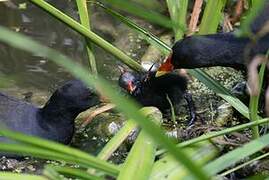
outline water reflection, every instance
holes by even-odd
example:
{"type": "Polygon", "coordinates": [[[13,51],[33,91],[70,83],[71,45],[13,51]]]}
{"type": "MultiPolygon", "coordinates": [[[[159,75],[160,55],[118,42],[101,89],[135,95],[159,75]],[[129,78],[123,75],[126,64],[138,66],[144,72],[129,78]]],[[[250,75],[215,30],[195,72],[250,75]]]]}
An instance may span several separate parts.
{"type": "MultiPolygon", "coordinates": [[[[40,42],[45,45],[50,47],[63,53],[70,57],[80,64],[88,65],[86,53],[84,45],[84,39],[78,34],[59,21],[51,17],[45,12],[36,7],[30,3],[22,0],[0,2],[0,25],[8,27],[8,28],[24,34],[40,42]]],[[[15,49],[0,42],[0,76],[7,81],[12,81],[14,86],[21,88],[27,88],[31,87],[46,91],[51,85],[59,83],[67,79],[72,78],[65,70],[57,66],[43,57],[35,56],[20,50],[15,49]]],[[[112,79],[114,75],[111,70],[116,68],[111,67],[115,62],[114,58],[99,48],[95,48],[95,52],[98,65],[98,69],[103,75],[109,79],[112,79]],[[107,69],[108,66],[112,69],[107,69]]],[[[48,1],[74,18],[77,19],[78,17],[74,1],[57,1],[48,1]]]]}

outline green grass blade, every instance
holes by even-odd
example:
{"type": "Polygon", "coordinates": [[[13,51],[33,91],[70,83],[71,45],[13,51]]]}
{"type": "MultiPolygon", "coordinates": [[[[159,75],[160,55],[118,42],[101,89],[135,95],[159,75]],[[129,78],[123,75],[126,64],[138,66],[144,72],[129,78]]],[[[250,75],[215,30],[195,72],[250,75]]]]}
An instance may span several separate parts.
{"type": "Polygon", "coordinates": [[[151,22],[157,24],[166,28],[170,28],[171,29],[173,28],[173,24],[171,20],[167,17],[161,14],[151,10],[143,8],[143,7],[138,4],[128,0],[107,0],[104,2],[108,3],[114,7],[121,10],[132,14],[136,16],[146,20],[149,22],[151,22]]]}
{"type": "Polygon", "coordinates": [[[258,161],[259,160],[269,156],[269,153],[264,153],[266,154],[263,154],[246,162],[242,164],[240,164],[240,165],[233,168],[220,174],[220,176],[225,176],[244,167],[258,161]]]}
{"type": "Polygon", "coordinates": [[[58,173],[61,174],[65,175],[65,176],[77,179],[86,180],[102,180],[103,178],[92,175],[83,170],[72,168],[67,167],[53,166],[49,165],[45,167],[45,171],[53,171],[58,173]]]}
{"type": "MultiPolygon", "coordinates": [[[[90,22],[89,13],[87,6],[87,0],[76,0],[77,5],[79,13],[81,24],[85,27],[90,30],[91,29],[90,22]]],[[[88,55],[88,58],[90,66],[90,72],[95,75],[97,75],[97,70],[95,57],[93,52],[93,48],[91,43],[87,38],[85,39],[86,43],[86,47],[88,55]]]]}
{"type": "MultiPolygon", "coordinates": [[[[124,180],[128,179],[132,180],[141,179],[147,180],[149,178],[153,165],[154,162],[156,149],[157,147],[155,143],[145,132],[143,129],[138,136],[129,153],[123,165],[119,175],[117,179],[120,180],[124,180]]],[[[158,124],[162,121],[162,117],[161,113],[157,108],[147,107],[143,110],[148,111],[154,117],[153,121],[158,124]]]]}
{"type": "MultiPolygon", "coordinates": [[[[250,102],[249,106],[250,112],[250,120],[255,122],[256,121],[259,119],[258,113],[259,105],[259,101],[262,87],[264,76],[264,75],[266,68],[266,63],[263,63],[260,68],[259,75],[259,92],[257,96],[250,96],[250,102]]],[[[253,128],[252,126],[252,137],[255,139],[259,137],[259,130],[258,126],[254,126],[253,128]]]]}
{"type": "MultiPolygon", "coordinates": [[[[212,132],[205,134],[196,138],[191,139],[178,144],[177,146],[181,148],[190,146],[203,141],[209,140],[216,137],[228,134],[234,132],[242,131],[243,130],[247,128],[250,128],[254,126],[265,124],[269,122],[269,118],[265,118],[265,119],[258,120],[255,122],[251,122],[240,125],[239,125],[229,128],[224,129],[220,131],[212,132]]],[[[158,155],[165,153],[166,151],[163,150],[160,150],[155,154],[158,155]]]]}
{"type": "Polygon", "coordinates": [[[130,120],[129,119],[119,131],[118,131],[116,135],[114,135],[112,139],[111,138],[107,144],[106,142],[106,144],[98,154],[98,156],[97,157],[103,160],[108,160],[111,155],[112,155],[114,151],[118,149],[118,148],[122,143],[128,136],[137,126],[137,125],[134,121],[130,120]]]}
{"type": "Polygon", "coordinates": [[[204,12],[199,29],[199,34],[201,35],[206,34],[210,34],[215,33],[220,22],[223,14],[223,10],[226,3],[226,0],[208,0],[205,8],[204,12]]]}
{"type": "Polygon", "coordinates": [[[44,159],[48,158],[59,159],[67,160],[72,163],[72,161],[82,164],[88,168],[90,167],[97,168],[104,171],[114,175],[118,174],[119,168],[116,166],[108,163],[79,150],[54,142],[36,137],[25,135],[17,132],[9,131],[11,130],[0,129],[0,135],[13,139],[26,144],[20,148],[20,145],[14,144],[7,144],[3,143],[0,147],[0,150],[11,152],[20,152],[17,150],[23,151],[23,154],[31,155],[30,152],[35,155],[44,159]]]}
{"type": "Polygon", "coordinates": [[[242,22],[240,28],[241,29],[236,32],[241,36],[247,36],[252,37],[251,26],[252,21],[253,21],[258,14],[262,9],[263,8],[266,1],[267,0],[252,0],[251,6],[251,10],[249,12],[247,16],[242,22]]]}
{"type": "Polygon", "coordinates": [[[67,25],[79,33],[88,38],[94,43],[102,48],[116,57],[131,68],[137,71],[143,71],[143,69],[138,63],[128,56],[123,52],[108,42],[103,39],[99,36],[83,26],[79,23],[62,12],[49,4],[46,1],[42,0],[28,0],[31,2],[47,12],[51,15],[67,25]]]}
{"type": "MultiPolygon", "coordinates": [[[[118,134],[114,135],[98,154],[97,157],[103,160],[107,160],[112,154],[122,143],[135,128],[137,128],[137,124],[133,120],[129,119],[124,125],[117,133],[118,134]]],[[[146,116],[148,116],[154,112],[155,112],[154,109],[150,109],[146,107],[139,110],[146,116]]]]}
{"type": "Polygon", "coordinates": [[[43,174],[50,179],[55,180],[62,180],[65,178],[63,176],[53,169],[48,167],[45,167],[44,171],[43,169],[43,174]]]}
{"type": "Polygon", "coordinates": [[[211,175],[214,175],[218,173],[232,165],[236,163],[240,160],[249,156],[264,148],[269,145],[269,134],[268,134],[264,136],[263,136],[246,144],[242,147],[241,147],[229,152],[213,161],[205,166],[205,170],[211,175]]]}
{"type": "Polygon", "coordinates": [[[200,81],[204,83],[208,88],[212,90],[229,103],[239,112],[245,117],[249,119],[249,112],[248,107],[237,98],[232,95],[229,90],[228,90],[224,87],[221,85],[206,73],[203,71],[199,69],[194,69],[196,70],[188,70],[188,71],[191,75],[195,77],[200,81]]]}
{"type": "Polygon", "coordinates": [[[48,178],[41,176],[35,175],[21,174],[9,172],[0,172],[0,179],[5,180],[19,180],[17,179],[22,180],[49,180],[48,178]]]}
{"type": "Polygon", "coordinates": [[[107,97],[109,97],[112,102],[116,104],[118,109],[121,111],[128,117],[135,120],[152,138],[169,152],[173,156],[187,168],[196,177],[202,179],[207,179],[206,174],[202,171],[200,167],[190,160],[190,158],[180,149],[176,148],[175,144],[170,140],[158,126],[152,122],[142,114],[139,111],[138,105],[132,101],[119,96],[116,90],[112,89],[110,84],[103,79],[95,77],[91,75],[84,69],[79,65],[75,64],[72,60],[65,56],[54,50],[41,45],[38,43],[24,36],[6,29],[7,28],[0,27],[0,41],[9,44],[9,45],[34,54],[38,54],[40,56],[46,57],[54,62],[59,65],[63,67],[76,77],[84,81],[87,85],[91,85],[95,87],[99,90],[107,97]],[[27,44],[27,46],[24,45],[27,44]]]}
{"type": "Polygon", "coordinates": [[[154,162],[156,146],[152,140],[153,139],[149,138],[147,134],[146,135],[144,131],[141,131],[139,135],[134,144],[131,150],[128,154],[128,156],[123,165],[117,180],[124,180],[128,179],[132,180],[141,179],[147,180],[149,178],[152,167],[154,162]]]}
{"type": "MultiPolygon", "coordinates": [[[[165,156],[155,162],[154,165],[150,178],[151,180],[168,179],[185,179],[186,175],[190,175],[183,166],[176,161],[175,162],[174,158],[169,155],[165,155],[165,156]]],[[[211,160],[216,157],[219,152],[218,148],[208,141],[206,142],[196,144],[196,146],[192,147],[185,148],[184,150],[191,158],[192,156],[192,160],[202,165],[203,165],[207,163],[211,160]]]]}
{"type": "MultiPolygon", "coordinates": [[[[78,164],[86,168],[95,168],[105,172],[106,173],[116,177],[117,173],[118,175],[119,169],[117,166],[113,165],[94,157],[88,155],[91,160],[89,160],[89,158],[84,158],[79,156],[61,153],[46,149],[46,148],[32,146],[32,145],[13,144],[5,143],[0,143],[0,151],[5,152],[14,153],[22,155],[27,155],[36,157],[44,159],[59,160],[63,160],[72,164],[78,164]]],[[[2,130],[0,130],[0,133],[2,133],[2,130]]],[[[42,139],[38,139],[41,141],[42,143],[42,139]]],[[[16,134],[19,135],[23,135],[21,134],[16,134]]],[[[17,138],[12,138],[15,139],[17,138]]]]}
{"type": "Polygon", "coordinates": [[[165,54],[169,54],[171,49],[170,48],[167,44],[162,41],[156,36],[147,30],[145,28],[141,27],[134,22],[128,18],[113,10],[100,3],[94,3],[97,5],[102,8],[108,13],[115,17],[135,31],[141,35],[145,40],[156,47],[165,54]]]}
{"type": "Polygon", "coordinates": [[[188,0],[166,0],[167,4],[171,19],[175,25],[173,29],[174,31],[176,41],[177,40],[181,39],[183,36],[185,32],[187,26],[186,23],[188,3],[188,0]],[[184,29],[183,29],[179,27],[184,27],[184,29]]]}

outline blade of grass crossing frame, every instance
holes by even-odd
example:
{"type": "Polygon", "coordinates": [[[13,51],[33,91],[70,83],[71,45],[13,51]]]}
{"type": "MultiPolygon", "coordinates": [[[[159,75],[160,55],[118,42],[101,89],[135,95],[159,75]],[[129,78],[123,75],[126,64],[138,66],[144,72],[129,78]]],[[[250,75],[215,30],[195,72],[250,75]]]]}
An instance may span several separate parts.
{"type": "Polygon", "coordinates": [[[215,33],[220,22],[223,14],[223,10],[225,6],[226,2],[226,0],[208,0],[205,8],[201,22],[199,29],[200,29],[198,33],[199,34],[201,35],[206,34],[210,34],[215,33]]]}
{"type": "MultiPolygon", "coordinates": [[[[76,0],[77,5],[79,13],[81,24],[85,27],[90,30],[91,28],[90,24],[90,20],[89,15],[90,15],[90,11],[88,11],[87,4],[87,0],[76,0]]],[[[90,68],[91,73],[95,75],[97,75],[97,70],[95,57],[93,52],[93,48],[91,43],[88,38],[85,38],[86,44],[86,46],[88,57],[90,68]]]]}
{"type": "Polygon", "coordinates": [[[54,7],[45,1],[43,0],[29,0],[29,1],[48,13],[54,17],[67,25],[71,28],[84,36],[88,38],[94,43],[102,48],[116,57],[121,61],[131,68],[136,71],[143,71],[144,69],[134,60],[128,56],[122,51],[117,48],[96,34],[83,26],[79,23],[59,10],[54,7]]]}
{"type": "Polygon", "coordinates": [[[17,179],[22,180],[49,180],[49,179],[43,176],[37,175],[20,174],[17,173],[7,172],[0,172],[0,179],[7,180],[19,180],[17,179]]]}
{"type": "Polygon", "coordinates": [[[243,146],[236,149],[225,154],[206,165],[204,169],[211,175],[214,175],[218,173],[236,163],[242,159],[247,157],[259,151],[265,147],[269,145],[269,134],[266,135],[261,137],[248,143],[243,146]]]}
{"type": "MultiPolygon", "coordinates": [[[[103,160],[107,160],[112,154],[122,143],[135,128],[137,128],[137,122],[136,124],[134,120],[129,119],[124,125],[109,141],[102,149],[98,154],[97,157],[103,160]]],[[[146,116],[148,116],[154,113],[156,110],[153,108],[143,107],[145,108],[140,109],[141,113],[142,113],[146,116]]]]}
{"type": "Polygon", "coordinates": [[[170,15],[171,19],[175,25],[173,29],[175,34],[175,39],[178,40],[182,38],[186,29],[186,19],[188,4],[188,0],[166,0],[170,15]],[[184,27],[184,29],[183,29],[179,27],[184,27]]]}
{"type": "MultiPolygon", "coordinates": [[[[240,125],[239,125],[229,128],[224,129],[219,131],[213,132],[208,133],[200,136],[196,138],[191,139],[178,144],[177,146],[182,148],[190,146],[203,141],[212,139],[213,138],[224,135],[234,132],[238,132],[248,128],[250,128],[254,126],[265,124],[269,123],[269,118],[265,118],[265,119],[258,120],[255,122],[251,122],[240,125]]],[[[162,149],[157,152],[156,155],[160,155],[166,152],[166,151],[162,149]]]]}
{"type": "Polygon", "coordinates": [[[77,178],[75,179],[92,180],[102,180],[103,178],[93,175],[92,175],[87,172],[86,171],[74,168],[67,167],[63,167],[57,166],[47,165],[45,168],[47,171],[55,173],[64,175],[68,177],[77,178]]]}
{"type": "MultiPolygon", "coordinates": [[[[101,1],[108,3],[114,7],[121,10],[132,14],[136,16],[146,20],[153,23],[157,24],[166,28],[168,28],[172,29],[174,25],[173,24],[171,20],[167,17],[161,14],[151,10],[143,8],[143,7],[136,3],[128,0],[107,0],[105,1],[101,1]]],[[[183,28],[182,26],[181,28],[183,28]]]]}
{"type": "MultiPolygon", "coordinates": [[[[157,146],[156,145],[154,141],[146,134],[145,130],[142,129],[135,142],[132,147],[131,151],[129,152],[127,157],[124,163],[123,163],[121,171],[117,179],[119,180],[134,179],[145,179],[145,180],[149,179],[152,169],[155,158],[155,154],[157,146]]],[[[151,112],[150,117],[151,115],[151,120],[159,126],[161,124],[162,120],[162,115],[160,111],[156,108],[152,107],[147,107],[143,110],[151,112]]]]}
{"type": "Polygon", "coordinates": [[[203,71],[199,69],[194,69],[196,70],[188,70],[188,71],[191,75],[195,77],[200,81],[204,83],[208,88],[212,90],[220,96],[225,100],[231,104],[234,108],[244,116],[249,119],[249,112],[248,107],[237,98],[232,95],[229,90],[228,90],[213,79],[206,73],[203,71]]]}
{"type": "Polygon", "coordinates": [[[156,36],[144,28],[138,25],[130,19],[125,16],[124,16],[110,8],[107,7],[103,4],[99,2],[90,2],[97,5],[102,8],[108,13],[115,17],[128,26],[133,30],[137,32],[148,42],[156,47],[165,54],[169,54],[171,49],[170,48],[167,44],[162,41],[156,36]]]}

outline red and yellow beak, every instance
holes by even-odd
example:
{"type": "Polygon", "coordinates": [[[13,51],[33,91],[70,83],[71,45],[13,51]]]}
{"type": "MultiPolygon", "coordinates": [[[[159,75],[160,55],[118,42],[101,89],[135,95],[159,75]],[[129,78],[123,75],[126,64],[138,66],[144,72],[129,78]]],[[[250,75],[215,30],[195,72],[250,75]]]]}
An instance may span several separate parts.
{"type": "Polygon", "coordinates": [[[174,70],[174,67],[172,63],[172,52],[166,59],[164,63],[162,64],[161,65],[156,73],[156,75],[154,76],[158,77],[170,72],[174,70]]]}
{"type": "Polygon", "coordinates": [[[133,93],[135,91],[136,87],[131,81],[129,82],[128,82],[127,86],[127,90],[129,93],[133,93]]]}

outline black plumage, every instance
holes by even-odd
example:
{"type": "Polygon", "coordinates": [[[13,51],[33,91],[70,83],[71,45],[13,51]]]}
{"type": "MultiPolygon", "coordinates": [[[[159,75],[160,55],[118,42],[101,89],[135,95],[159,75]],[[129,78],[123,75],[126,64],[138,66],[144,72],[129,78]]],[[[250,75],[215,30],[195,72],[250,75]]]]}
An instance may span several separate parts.
{"type": "Polygon", "coordinates": [[[233,32],[227,33],[219,33],[208,35],[203,35],[193,36],[187,37],[175,43],[172,49],[172,53],[167,59],[165,63],[160,67],[159,71],[170,71],[174,69],[185,68],[190,69],[204,67],[220,66],[231,67],[238,69],[246,69],[246,67],[256,54],[265,54],[269,47],[269,33],[263,33],[263,35],[260,33],[263,28],[269,21],[269,1],[267,1],[263,9],[250,25],[250,29],[253,34],[260,34],[255,43],[249,37],[237,37],[233,32]]]}
{"type": "MultiPolygon", "coordinates": [[[[15,131],[55,141],[60,143],[67,144],[71,141],[74,131],[74,120],[79,113],[99,103],[99,97],[92,88],[86,87],[81,81],[77,80],[71,80],[66,83],[55,91],[43,108],[39,108],[31,104],[24,101],[19,100],[13,97],[0,93],[0,123],[2,127],[5,127],[15,131]]],[[[4,137],[0,137],[0,141],[11,141],[4,137]]]]}
{"type": "Polygon", "coordinates": [[[158,108],[163,112],[165,112],[170,109],[170,105],[167,96],[168,96],[172,103],[175,107],[178,105],[187,89],[187,78],[175,72],[168,73],[164,75],[157,77],[155,76],[156,72],[144,73],[140,73],[126,71],[121,74],[119,78],[119,84],[123,89],[127,90],[131,97],[132,97],[142,105],[145,106],[154,106],[158,108]]]}

